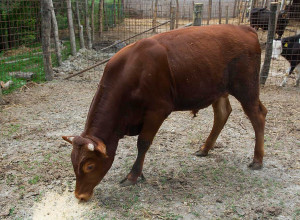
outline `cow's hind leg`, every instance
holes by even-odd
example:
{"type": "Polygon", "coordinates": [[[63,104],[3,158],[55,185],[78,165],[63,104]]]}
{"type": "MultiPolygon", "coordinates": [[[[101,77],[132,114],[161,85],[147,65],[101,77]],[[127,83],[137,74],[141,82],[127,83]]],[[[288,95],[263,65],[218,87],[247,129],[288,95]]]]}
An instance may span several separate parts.
{"type": "Polygon", "coordinates": [[[143,165],[146,153],[148,150],[151,144],[153,139],[159,128],[165,119],[169,114],[170,113],[152,111],[151,112],[147,112],[144,119],[143,127],[140,134],[138,138],[137,144],[138,152],[137,158],[130,172],[127,176],[126,178],[121,181],[121,185],[124,186],[136,184],[138,177],[142,177],[144,180],[144,177],[142,173],[143,165]]]}
{"type": "Polygon", "coordinates": [[[220,98],[212,104],[214,112],[214,124],[209,136],[205,142],[205,144],[194,154],[197,156],[207,156],[209,151],[214,145],[217,139],[227,120],[232,110],[228,97],[228,95],[227,95],[220,98]]]}
{"type": "Polygon", "coordinates": [[[259,169],[261,169],[263,164],[264,148],[264,135],[265,119],[267,112],[267,110],[262,103],[258,100],[255,102],[247,102],[241,103],[244,111],[249,118],[255,131],[256,142],[255,145],[254,156],[253,160],[249,165],[250,168],[254,170],[259,169]]]}

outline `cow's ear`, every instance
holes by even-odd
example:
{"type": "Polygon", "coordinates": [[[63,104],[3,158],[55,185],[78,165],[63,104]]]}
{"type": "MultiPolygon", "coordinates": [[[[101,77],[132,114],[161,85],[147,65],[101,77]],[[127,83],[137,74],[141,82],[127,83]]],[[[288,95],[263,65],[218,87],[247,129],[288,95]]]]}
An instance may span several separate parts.
{"type": "Polygon", "coordinates": [[[74,140],[75,136],[62,136],[63,139],[71,144],[73,143],[73,138],[74,140]]]}
{"type": "Polygon", "coordinates": [[[98,142],[97,146],[95,147],[95,151],[99,152],[103,157],[107,158],[108,156],[107,157],[106,145],[102,142],[98,142]]]}

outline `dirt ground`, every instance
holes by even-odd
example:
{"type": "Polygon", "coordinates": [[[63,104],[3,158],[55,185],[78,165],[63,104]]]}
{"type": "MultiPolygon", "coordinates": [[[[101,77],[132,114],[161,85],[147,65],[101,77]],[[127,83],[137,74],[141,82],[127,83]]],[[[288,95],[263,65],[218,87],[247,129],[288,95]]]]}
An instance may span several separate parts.
{"type": "Polygon", "coordinates": [[[239,103],[231,96],[233,111],[213,150],[208,157],[200,158],[193,155],[209,134],[213,121],[212,107],[201,110],[195,119],[189,112],[175,112],[164,122],[147,154],[144,167],[145,181],[125,188],[120,186],[119,182],[129,171],[136,157],[136,137],[126,137],[120,141],[115,162],[107,175],[96,188],[93,198],[88,203],[78,203],[73,194],[75,179],[70,158],[71,146],[62,140],[61,135],[79,134],[83,129],[91,100],[96,90],[98,81],[90,77],[76,77],[68,81],[57,78],[54,82],[42,84],[29,84],[20,90],[4,97],[10,103],[0,109],[1,140],[0,145],[0,219],[210,219],[300,219],[300,89],[292,86],[292,79],[288,86],[283,88],[269,85],[261,89],[261,100],[268,109],[265,137],[265,150],[264,169],[257,171],[248,170],[247,166],[252,160],[254,145],[254,132],[239,103]]]}

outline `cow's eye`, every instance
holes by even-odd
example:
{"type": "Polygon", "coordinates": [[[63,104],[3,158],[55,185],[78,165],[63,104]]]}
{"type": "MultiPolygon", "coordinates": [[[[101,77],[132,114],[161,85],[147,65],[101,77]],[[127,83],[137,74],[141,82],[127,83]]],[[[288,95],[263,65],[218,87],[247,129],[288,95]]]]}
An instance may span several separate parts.
{"type": "Polygon", "coordinates": [[[87,166],[87,170],[92,170],[94,167],[94,165],[92,164],[87,166]]]}
{"type": "Polygon", "coordinates": [[[85,164],[83,168],[84,172],[88,173],[89,172],[93,171],[94,167],[95,169],[95,164],[85,164]]]}

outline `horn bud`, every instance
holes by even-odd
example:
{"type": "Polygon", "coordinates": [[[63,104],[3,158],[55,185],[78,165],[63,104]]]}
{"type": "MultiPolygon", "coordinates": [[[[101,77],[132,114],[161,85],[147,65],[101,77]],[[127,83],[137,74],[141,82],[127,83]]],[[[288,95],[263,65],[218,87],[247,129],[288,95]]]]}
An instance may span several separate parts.
{"type": "Polygon", "coordinates": [[[93,144],[89,143],[88,146],[87,146],[90,151],[94,151],[95,148],[93,144]]]}

